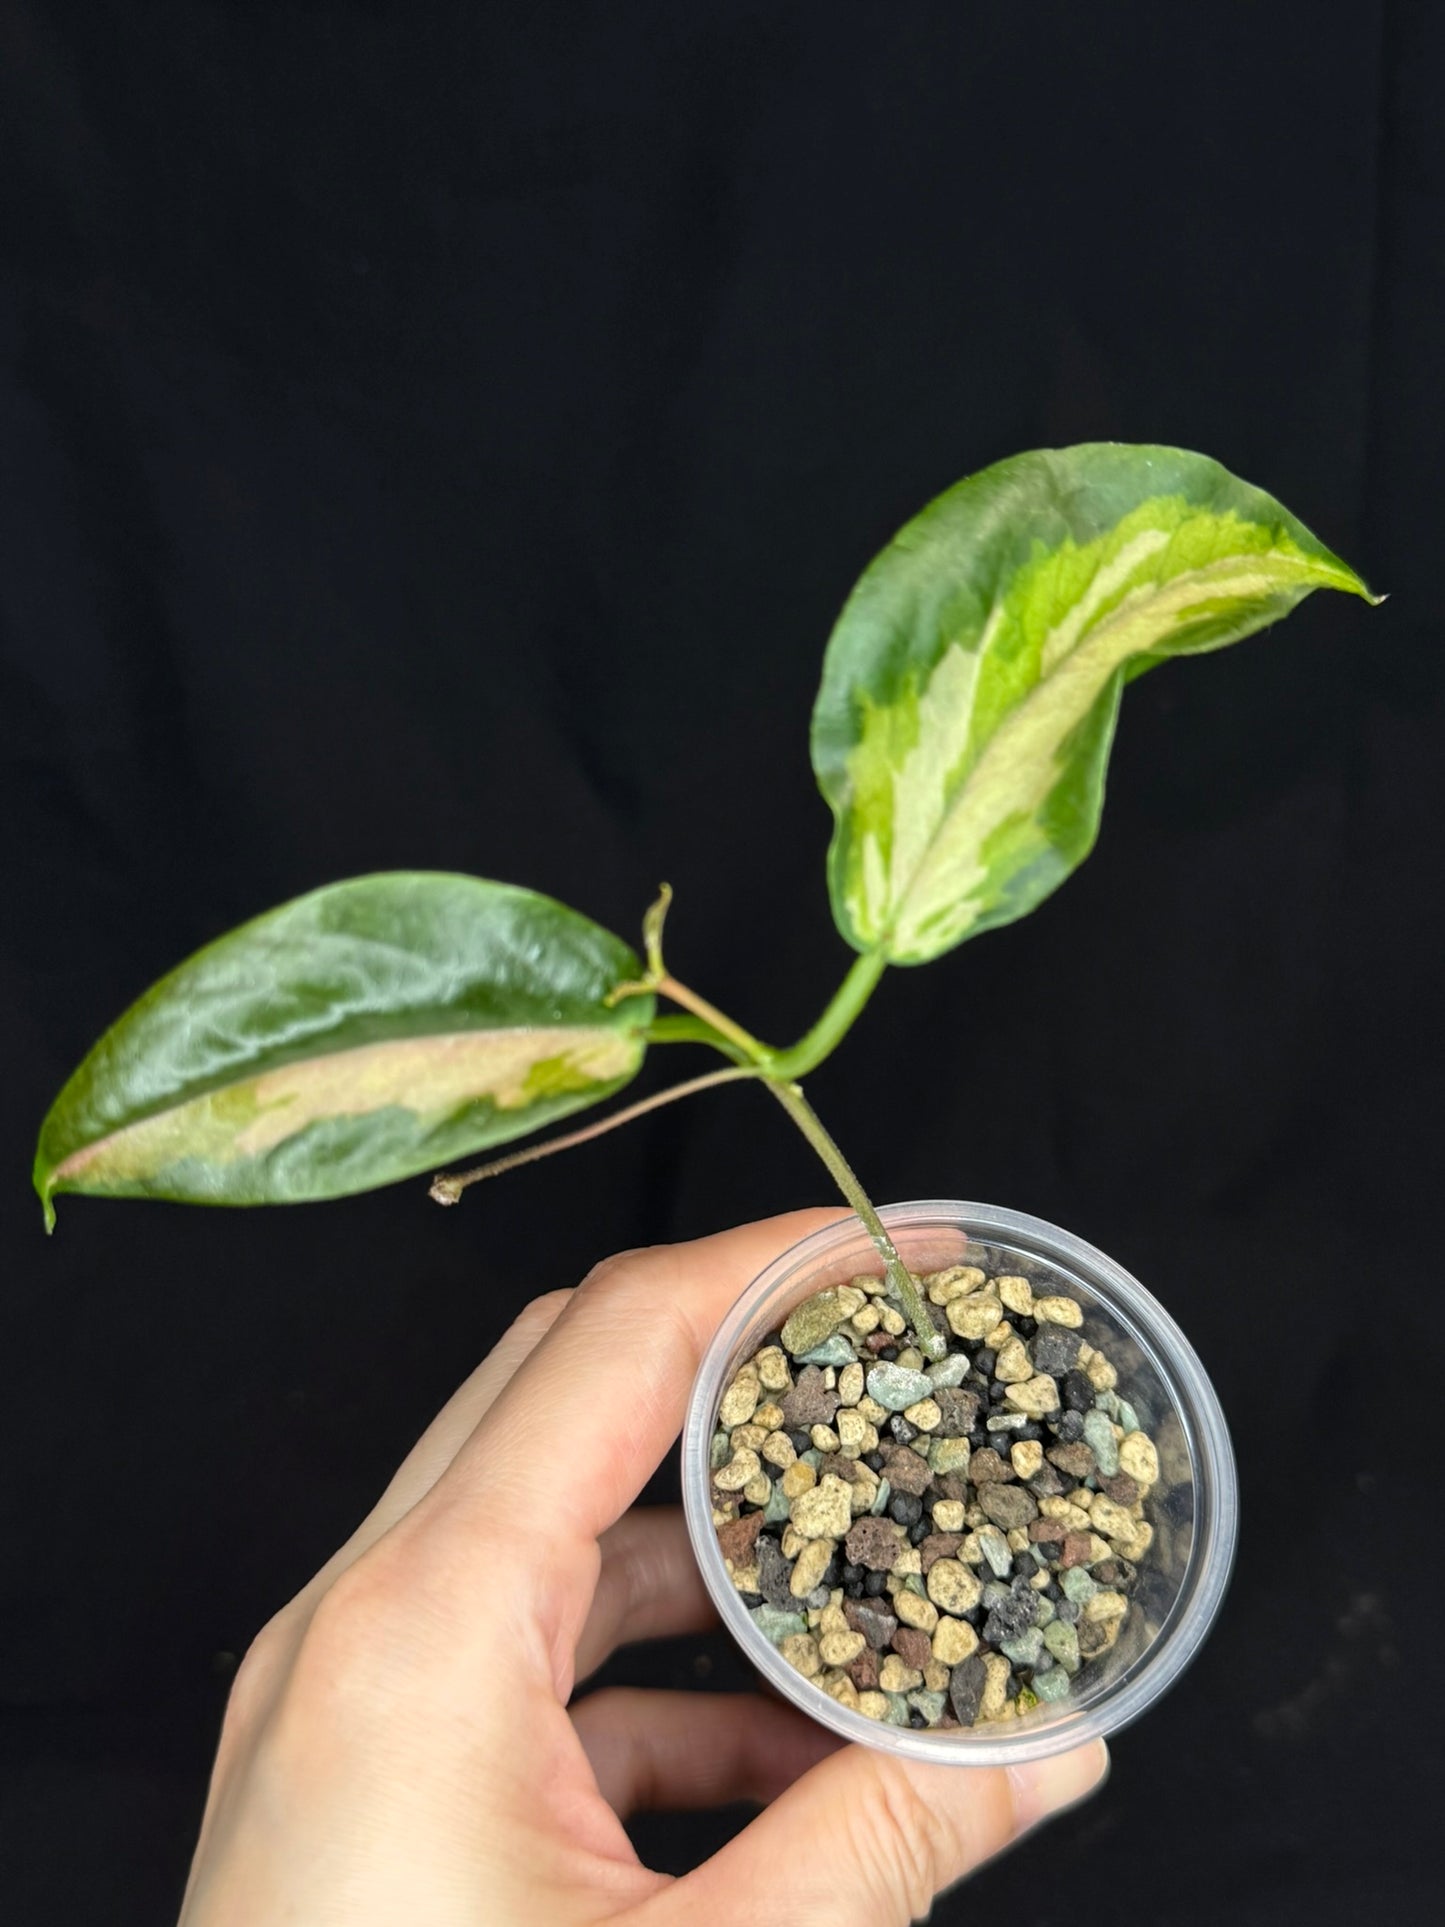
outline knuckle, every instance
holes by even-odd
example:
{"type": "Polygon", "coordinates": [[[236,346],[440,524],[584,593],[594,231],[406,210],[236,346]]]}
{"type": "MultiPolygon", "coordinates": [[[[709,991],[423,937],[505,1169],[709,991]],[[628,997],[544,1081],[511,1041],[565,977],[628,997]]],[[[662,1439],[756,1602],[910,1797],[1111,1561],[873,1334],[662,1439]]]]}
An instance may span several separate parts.
{"type": "Polygon", "coordinates": [[[675,1377],[689,1382],[708,1334],[701,1331],[688,1297],[686,1269],[678,1264],[679,1247],[659,1243],[614,1254],[593,1267],[575,1293],[575,1337],[586,1340],[604,1354],[612,1347],[644,1347],[647,1360],[646,1376],[653,1387],[661,1387],[675,1377]]]}
{"type": "Polygon", "coordinates": [[[937,1891],[956,1875],[948,1845],[952,1832],[945,1818],[922,1795],[906,1772],[880,1761],[875,1765],[873,1794],[868,1804],[880,1822],[872,1831],[877,1857],[868,1868],[878,1888],[873,1897],[884,1918],[912,1919],[928,1913],[937,1891]]]}
{"type": "Polygon", "coordinates": [[[375,1743],[411,1687],[409,1635],[385,1584],[364,1572],[365,1558],[346,1571],[319,1600],[302,1635],[268,1730],[276,1756],[298,1771],[340,1746],[375,1743]]]}
{"type": "Polygon", "coordinates": [[[599,1261],[590,1268],[577,1290],[592,1301],[604,1296],[615,1296],[618,1291],[626,1288],[633,1264],[651,1247],[637,1247],[613,1254],[599,1261]]]}
{"type": "Polygon", "coordinates": [[[540,1295],[527,1303],[512,1322],[511,1332],[532,1343],[545,1335],[574,1297],[574,1288],[559,1288],[540,1295]]]}
{"type": "Polygon", "coordinates": [[[655,1307],[659,1298],[667,1295],[656,1291],[653,1260],[658,1247],[641,1247],[612,1255],[592,1267],[577,1292],[579,1304],[594,1327],[610,1329],[631,1324],[645,1306],[655,1307]]]}
{"type": "Polygon", "coordinates": [[[878,1858],[869,1869],[869,1878],[878,1883],[875,1896],[886,1917],[910,1918],[926,1914],[938,1893],[1005,1847],[1019,1830],[1009,1776],[998,1768],[969,1774],[968,1798],[962,1802],[952,1792],[931,1799],[901,1763],[881,1759],[871,1763],[873,1778],[869,1804],[882,1822],[873,1832],[878,1858]],[[897,1911],[901,1899],[909,1910],[907,1917],[897,1911]]]}
{"type": "Polygon", "coordinates": [[[398,1528],[368,1549],[338,1576],[317,1602],[301,1641],[294,1669],[308,1685],[352,1696],[378,1681],[414,1680],[452,1665],[475,1605],[475,1573],[479,1565],[502,1566],[505,1555],[488,1558],[489,1536],[483,1527],[460,1541],[450,1533],[427,1534],[398,1528]]]}
{"type": "Polygon", "coordinates": [[[392,1559],[384,1542],[378,1542],[339,1574],[317,1604],[310,1630],[330,1638],[365,1640],[382,1630],[395,1613],[396,1601],[392,1559]]]}
{"type": "Polygon", "coordinates": [[[275,1697],[293,1657],[298,1636],[293,1609],[288,1606],[266,1623],[254,1637],[242,1658],[233,1680],[227,1702],[225,1721],[227,1728],[248,1730],[257,1723],[275,1697]]]}
{"type": "Polygon", "coordinates": [[[296,1664],[298,1673],[311,1682],[324,1681],[332,1686],[357,1682],[380,1658],[394,1652],[405,1623],[399,1608],[398,1591],[389,1568],[390,1560],[375,1557],[378,1548],[372,1548],[338,1576],[317,1602],[300,1643],[296,1664]]]}
{"type": "Polygon", "coordinates": [[[679,1308],[677,1293],[668,1287],[677,1282],[671,1261],[676,1248],[663,1244],[639,1247],[615,1254],[594,1265],[576,1294],[591,1319],[603,1325],[631,1327],[640,1317],[646,1319],[654,1331],[660,1320],[667,1320],[669,1327],[684,1330],[687,1321],[679,1308]]]}

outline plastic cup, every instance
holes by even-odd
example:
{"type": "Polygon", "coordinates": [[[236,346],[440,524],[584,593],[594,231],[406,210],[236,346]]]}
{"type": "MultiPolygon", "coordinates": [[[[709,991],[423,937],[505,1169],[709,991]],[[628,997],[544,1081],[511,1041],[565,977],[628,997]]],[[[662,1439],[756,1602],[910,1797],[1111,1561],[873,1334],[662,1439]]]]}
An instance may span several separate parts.
{"type": "Polygon", "coordinates": [[[860,1221],[849,1219],[805,1239],[780,1256],[743,1293],[715,1335],[694,1382],[682,1444],[682,1487],[689,1532],[704,1580],[724,1623],[768,1683],[805,1712],[849,1740],[915,1759],[964,1765],[1007,1765],[1056,1753],[1129,1724],[1171,1686],[1198,1651],[1222,1603],[1234,1555],[1238,1518],[1237,1480],[1225,1419],[1202,1364],[1174,1320],[1142,1285],[1109,1257],[1065,1230],[1026,1214],[974,1203],[933,1201],[886,1206],[880,1213],[910,1270],[925,1271],[965,1259],[1028,1277],[1040,1296],[1049,1285],[1076,1298],[1085,1312],[1082,1336],[1117,1367],[1119,1390],[1160,1452],[1161,1476],[1145,1503],[1155,1535],[1116,1646],[1084,1664],[1066,1701],[1042,1704],[1025,1715],[972,1728],[916,1729],[875,1721],[838,1703],[792,1668],[756,1625],[727,1572],[712,1523],[710,1453],[721,1396],[736,1370],[803,1298],[883,1266],[860,1221]]]}

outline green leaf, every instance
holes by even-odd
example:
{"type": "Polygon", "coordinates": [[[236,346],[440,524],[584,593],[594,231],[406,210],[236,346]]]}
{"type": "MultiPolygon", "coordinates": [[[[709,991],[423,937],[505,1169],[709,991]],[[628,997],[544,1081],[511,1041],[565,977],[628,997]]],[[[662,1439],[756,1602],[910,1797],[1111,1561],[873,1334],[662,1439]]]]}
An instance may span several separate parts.
{"type": "Polygon", "coordinates": [[[1026,915],[1086,857],[1098,832],[1107,763],[1123,682],[1169,657],[1215,650],[1272,624],[1320,586],[1380,600],[1279,503],[1201,455],[1164,447],[1097,444],[1019,455],[955,485],[906,526],[860,578],[831,636],[812,724],[813,769],[837,820],[828,860],[834,919],[853,947],[900,964],[926,962],[970,936],[1026,915]]]}
{"type": "Polygon", "coordinates": [[[155,985],[100,1040],[65,1086],[42,1126],[33,1177],[51,1225],[56,1192],[149,1196],[215,1204],[297,1202],[352,1193],[435,1168],[604,1099],[632,1078],[642,1061],[654,999],[642,994],[608,1007],[607,993],[641,973],[638,960],[624,943],[567,907],[524,889],[458,875],[394,872],[322,888],[258,918],[203,949],[155,985]]]}

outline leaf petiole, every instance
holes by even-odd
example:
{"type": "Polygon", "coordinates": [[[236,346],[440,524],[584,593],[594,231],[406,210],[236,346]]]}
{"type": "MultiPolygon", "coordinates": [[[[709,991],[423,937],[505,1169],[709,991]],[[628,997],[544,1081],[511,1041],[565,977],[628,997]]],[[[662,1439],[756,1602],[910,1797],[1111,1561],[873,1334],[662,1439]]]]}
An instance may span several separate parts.
{"type": "MultiPolygon", "coordinates": [[[[662,929],[673,894],[665,883],[643,922],[648,969],[640,983],[620,986],[613,999],[647,990],[666,996],[685,1010],[685,1017],[655,1018],[645,1033],[648,1041],[706,1043],[732,1059],[739,1069],[678,1087],[672,1096],[733,1076],[759,1076],[816,1152],[865,1227],[883,1260],[887,1278],[924,1351],[932,1358],[942,1357],[944,1347],[915,1283],[855,1173],[803,1094],[799,1078],[822,1062],[838,1045],[863,1008],[887,966],[880,952],[860,954],[818,1021],[792,1049],[780,1052],[762,1043],[715,1006],[668,973],[662,951],[662,929]]],[[[472,1176],[493,1175],[530,1159],[524,1154],[484,1167],[472,1176]]],[[[576,1131],[533,1154],[585,1141],[598,1131],[576,1131]]],[[[656,1100],[645,1101],[610,1119],[607,1128],[655,1107],[656,1100]]],[[[450,1204],[455,1180],[438,1180],[431,1195],[450,1204]]]]}
{"type": "Polygon", "coordinates": [[[770,1075],[788,1082],[795,1082],[808,1074],[836,1049],[863,1009],[887,967],[887,960],[878,950],[859,955],[819,1019],[797,1044],[785,1051],[769,1053],[770,1075]]]}
{"type": "Polygon", "coordinates": [[[762,1074],[753,1067],[737,1067],[702,1075],[640,1100],[586,1127],[555,1137],[461,1173],[439,1174],[433,1181],[428,1195],[441,1205],[455,1205],[469,1186],[593,1140],[640,1117],[683,1098],[731,1082],[758,1078],[762,1074]]]}

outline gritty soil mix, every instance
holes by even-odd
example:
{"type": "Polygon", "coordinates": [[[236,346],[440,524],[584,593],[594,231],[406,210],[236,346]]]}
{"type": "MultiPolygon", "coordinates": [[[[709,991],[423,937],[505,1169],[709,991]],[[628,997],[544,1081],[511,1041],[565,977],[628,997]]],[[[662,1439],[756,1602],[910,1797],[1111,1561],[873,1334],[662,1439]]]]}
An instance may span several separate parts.
{"type": "Polygon", "coordinates": [[[1119,1640],[1154,1535],[1145,1504],[1159,1477],[1159,1454],[1118,1385],[1115,1365],[1081,1338],[1085,1314],[1076,1299],[1043,1280],[973,1263],[931,1273],[920,1280],[948,1353],[939,1363],[926,1359],[881,1278],[864,1275],[813,1294],[738,1368],[721,1399],[711,1453],[713,1520],[727,1570],[756,1623],[788,1663],[830,1697],[872,1719],[921,1728],[1002,1722],[1077,1691],[1081,1673],[1119,1640]]]}

